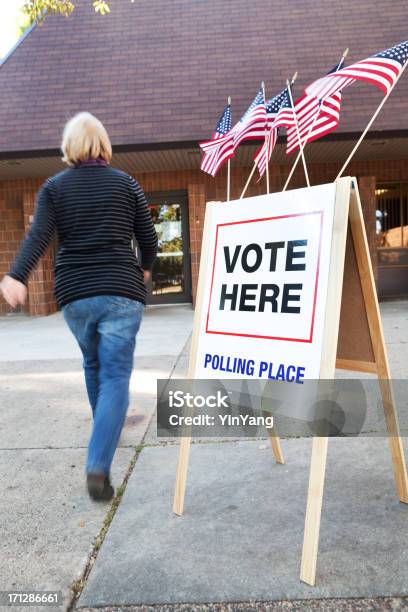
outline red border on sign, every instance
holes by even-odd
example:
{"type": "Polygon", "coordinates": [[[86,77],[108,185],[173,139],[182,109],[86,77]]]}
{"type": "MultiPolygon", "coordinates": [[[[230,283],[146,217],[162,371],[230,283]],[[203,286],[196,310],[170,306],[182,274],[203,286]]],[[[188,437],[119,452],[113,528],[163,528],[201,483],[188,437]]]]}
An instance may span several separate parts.
{"type": "Polygon", "coordinates": [[[216,237],[214,251],[213,264],[211,280],[210,295],[206,320],[206,333],[211,334],[268,339],[296,342],[311,343],[313,339],[316,306],[320,267],[322,231],[324,211],[314,211],[313,212],[282,215],[273,217],[269,217],[217,224],[216,229],[216,237]],[[288,338],[284,337],[250,334],[209,330],[208,326],[213,289],[215,267],[217,250],[219,228],[225,226],[259,222],[275,220],[294,217],[310,216],[311,215],[320,215],[320,229],[318,253],[313,303],[312,317],[311,322],[309,338],[288,338]]]}

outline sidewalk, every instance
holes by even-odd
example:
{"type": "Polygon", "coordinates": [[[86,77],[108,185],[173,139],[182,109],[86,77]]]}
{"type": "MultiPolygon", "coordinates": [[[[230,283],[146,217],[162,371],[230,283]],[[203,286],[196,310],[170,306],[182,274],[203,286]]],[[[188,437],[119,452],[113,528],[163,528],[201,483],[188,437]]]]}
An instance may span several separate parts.
{"type": "MultiPolygon", "coordinates": [[[[71,583],[82,576],[96,537],[99,533],[111,505],[91,503],[86,493],[84,482],[84,465],[91,420],[82,373],[80,352],[61,315],[57,313],[49,317],[35,317],[13,316],[0,318],[0,478],[2,493],[0,508],[0,590],[61,590],[65,601],[69,599],[71,583]]],[[[113,467],[113,482],[117,487],[121,484],[155,409],[156,379],[170,375],[191,332],[193,312],[189,306],[147,308],[138,339],[134,372],[131,383],[131,403],[113,467]]]]}
{"type": "MultiPolygon", "coordinates": [[[[178,519],[171,511],[177,452],[176,444],[164,444],[156,439],[154,419],[149,423],[155,408],[156,378],[186,375],[192,316],[191,307],[149,308],[142,326],[136,355],[131,407],[114,464],[113,482],[120,485],[144,435],[144,445],[130,476],[126,490],[100,549],[93,544],[109,514],[110,504],[92,504],[85,493],[83,469],[91,421],[83,382],[79,352],[59,314],[44,318],[0,317],[0,479],[3,485],[0,509],[0,590],[61,590],[67,604],[70,584],[81,579],[92,552],[96,560],[84,582],[76,585],[84,588],[77,609],[152,609],[145,606],[163,604],[160,610],[179,609],[178,604],[187,604],[183,610],[216,610],[205,602],[245,602],[231,606],[230,610],[257,610],[247,602],[307,598],[307,604],[279,604],[280,609],[346,609],[338,598],[335,604],[315,602],[313,598],[366,597],[371,609],[403,609],[406,605],[408,562],[408,509],[397,502],[388,449],[382,440],[348,439],[349,449],[340,448],[338,439],[329,444],[329,467],[323,514],[317,590],[306,587],[297,581],[311,440],[287,440],[282,443],[288,464],[278,467],[272,460],[268,446],[259,441],[195,444],[192,449],[184,517],[178,519]],[[362,470],[355,471],[356,461],[362,470]]],[[[381,308],[393,377],[408,378],[408,302],[382,303],[381,308]]],[[[367,609],[360,599],[360,609],[367,609]]]]}
{"type": "MultiPolygon", "coordinates": [[[[83,611],[110,610],[146,611],[151,610],[225,611],[246,610],[407,610],[408,582],[408,507],[397,500],[387,440],[383,438],[330,439],[316,588],[298,581],[310,456],[311,439],[293,439],[281,441],[286,464],[280,467],[273,460],[269,446],[262,441],[202,441],[192,446],[183,518],[171,513],[178,449],[176,443],[164,444],[155,436],[155,424],[153,420],[145,438],[145,445],[131,475],[124,495],[76,607],[83,611]]],[[[408,311],[406,302],[381,304],[385,334],[394,378],[408,378],[408,311]]],[[[180,359],[174,375],[183,376],[187,363],[186,354],[180,359]]]]}

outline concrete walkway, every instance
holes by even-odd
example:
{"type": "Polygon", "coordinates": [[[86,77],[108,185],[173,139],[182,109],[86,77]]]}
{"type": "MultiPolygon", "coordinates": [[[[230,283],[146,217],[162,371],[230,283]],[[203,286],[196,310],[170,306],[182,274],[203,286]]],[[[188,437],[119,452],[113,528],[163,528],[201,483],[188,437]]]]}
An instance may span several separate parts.
{"type": "Polygon", "coordinates": [[[316,587],[312,588],[299,580],[311,439],[283,440],[282,447],[286,462],[283,466],[275,463],[268,446],[257,441],[194,444],[192,448],[184,516],[178,517],[171,512],[178,447],[174,446],[145,448],[141,454],[77,607],[92,607],[165,604],[190,604],[328,598],[371,597],[408,595],[408,507],[398,502],[393,481],[391,463],[386,439],[368,438],[337,439],[330,440],[316,587]]]}
{"type": "MultiPolygon", "coordinates": [[[[404,595],[408,595],[408,508],[397,501],[387,440],[380,438],[334,439],[330,442],[316,588],[311,588],[298,580],[310,456],[311,440],[287,440],[282,443],[286,466],[275,465],[268,445],[261,441],[207,442],[192,445],[184,517],[177,517],[171,512],[178,449],[176,444],[165,444],[157,439],[153,420],[145,438],[146,444],[131,475],[123,498],[77,604],[77,609],[90,610],[210,610],[259,610],[280,609],[309,610],[406,609],[404,595]]],[[[380,305],[393,375],[399,378],[408,378],[408,310],[406,301],[380,305]]],[[[185,376],[188,358],[186,352],[179,360],[173,376],[185,376]]]]}
{"type": "MultiPolygon", "coordinates": [[[[106,605],[118,609],[162,602],[185,603],[184,611],[211,609],[202,602],[243,601],[227,609],[258,610],[247,602],[260,599],[368,596],[371,609],[403,609],[407,570],[407,509],[396,501],[388,451],[383,440],[347,440],[350,449],[340,448],[341,439],[331,442],[318,572],[318,588],[310,591],[297,581],[310,440],[285,440],[286,466],[275,466],[267,446],[260,441],[198,444],[193,446],[184,518],[176,518],[170,510],[178,448],[156,440],[154,420],[150,418],[155,408],[156,378],[184,376],[187,370],[189,337],[192,326],[192,309],[183,306],[149,308],[139,336],[132,387],[132,402],[113,468],[114,485],[120,485],[141,440],[149,444],[140,454],[99,553],[94,545],[111,505],[90,503],[85,492],[83,470],[91,420],[82,377],[80,353],[59,314],[44,318],[0,317],[0,480],[3,488],[0,509],[0,590],[46,589],[62,591],[65,603],[69,603],[69,586],[82,577],[90,557],[96,558],[76,607],[90,609],[106,605]],[[397,595],[392,600],[372,600],[380,595],[397,595]],[[362,471],[354,471],[359,462],[362,471]]],[[[381,304],[385,333],[394,377],[408,378],[408,302],[381,304]]],[[[321,609],[309,598],[307,604],[288,604],[279,609],[321,609]]],[[[354,609],[341,607],[338,598],[329,610],[354,609]]]]}
{"type": "MultiPolygon", "coordinates": [[[[10,316],[0,318],[0,475],[2,501],[0,505],[0,590],[61,590],[65,601],[69,600],[71,583],[81,577],[94,543],[109,509],[109,504],[94,504],[87,498],[84,482],[84,465],[91,420],[82,373],[80,352],[61,315],[57,313],[49,317],[10,316]]],[[[138,338],[134,372],[131,383],[131,403],[113,467],[113,481],[116,486],[121,484],[153,414],[156,401],[156,379],[169,377],[191,332],[193,312],[190,306],[148,308],[138,338]]]]}

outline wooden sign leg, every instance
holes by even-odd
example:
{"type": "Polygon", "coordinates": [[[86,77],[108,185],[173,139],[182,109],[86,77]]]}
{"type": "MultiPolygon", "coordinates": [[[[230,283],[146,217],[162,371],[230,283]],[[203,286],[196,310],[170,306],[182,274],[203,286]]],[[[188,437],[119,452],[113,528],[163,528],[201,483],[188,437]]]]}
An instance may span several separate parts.
{"type": "MultiPolygon", "coordinates": [[[[330,268],[328,284],[320,374],[320,379],[333,379],[335,375],[335,368],[338,338],[344,264],[351,185],[351,178],[337,182],[330,261],[330,268]]],[[[328,437],[314,437],[313,441],[305,522],[300,578],[304,582],[313,586],[315,581],[321,514],[328,443],[328,437]]]]}
{"type": "Polygon", "coordinates": [[[174,513],[180,516],[183,514],[185,491],[186,484],[190,450],[191,442],[191,437],[184,437],[180,439],[179,456],[176,477],[176,481],[173,508],[174,513]]]}
{"type": "MultiPolygon", "coordinates": [[[[278,464],[283,464],[285,463],[283,455],[281,448],[280,441],[275,425],[271,428],[266,428],[271,446],[273,455],[275,459],[278,464]]],[[[273,417],[272,413],[268,410],[263,410],[262,413],[268,417],[273,417]]],[[[261,404],[261,408],[264,401],[264,397],[262,397],[261,404]]]]}
{"type": "MultiPolygon", "coordinates": [[[[200,266],[200,272],[198,281],[196,302],[191,345],[189,364],[187,378],[192,381],[195,377],[195,371],[197,359],[197,351],[199,335],[200,320],[200,316],[203,306],[203,301],[205,277],[205,271],[207,263],[210,259],[209,253],[210,237],[210,229],[212,221],[212,208],[206,210],[205,221],[203,231],[200,266]]],[[[191,442],[191,435],[187,435],[180,438],[180,444],[174,496],[173,503],[173,512],[179,516],[183,515],[185,492],[191,442]]],[[[190,428],[186,433],[192,432],[190,428]]],[[[189,415],[192,416],[192,408],[189,415]]]]}
{"type": "Polygon", "coordinates": [[[306,510],[304,534],[300,579],[310,585],[314,587],[315,581],[320,526],[321,512],[322,506],[328,443],[328,437],[315,437],[313,441],[307,505],[306,510]]]}
{"type": "Polygon", "coordinates": [[[407,472],[402,441],[399,432],[399,427],[396,413],[392,387],[389,379],[384,378],[384,374],[379,373],[379,382],[383,403],[385,419],[389,437],[389,442],[397,491],[398,496],[400,501],[408,504],[408,481],[407,472]]]}
{"type": "Polygon", "coordinates": [[[350,223],[366,310],[379,382],[383,403],[386,424],[388,432],[397,491],[399,498],[401,502],[408,503],[408,478],[402,442],[400,435],[391,381],[391,375],[387,355],[373,273],[371,263],[366,235],[364,229],[364,222],[358,190],[354,188],[350,204],[350,223]]]}
{"type": "MultiPolygon", "coordinates": [[[[280,441],[276,431],[275,427],[267,428],[268,435],[271,445],[273,454],[276,462],[280,464],[285,464],[284,459],[281,448],[280,441]]],[[[268,416],[273,416],[269,413],[264,413],[268,416]]]]}

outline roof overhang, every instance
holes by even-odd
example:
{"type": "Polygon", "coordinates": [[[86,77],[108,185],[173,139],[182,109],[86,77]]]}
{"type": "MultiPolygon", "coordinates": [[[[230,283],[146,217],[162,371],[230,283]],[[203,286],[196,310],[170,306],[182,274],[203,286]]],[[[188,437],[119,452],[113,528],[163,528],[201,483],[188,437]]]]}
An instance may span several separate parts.
{"type": "MultiPolygon", "coordinates": [[[[201,156],[197,142],[153,143],[149,145],[117,145],[113,147],[113,165],[131,174],[141,173],[199,169],[201,156]]],[[[66,168],[61,159],[61,154],[58,149],[42,151],[32,151],[0,153],[0,180],[28,178],[46,178],[66,168]]],[[[397,133],[393,132],[372,132],[365,138],[355,155],[354,160],[359,161],[408,159],[408,130],[402,130],[397,133]]],[[[361,134],[343,134],[339,133],[309,144],[304,152],[308,163],[343,163],[346,159],[361,134]]],[[[241,145],[232,161],[232,167],[248,167],[252,165],[254,155],[261,143],[250,141],[241,145]]],[[[296,155],[286,156],[284,138],[280,138],[273,153],[271,164],[292,164],[296,155]]]]}

